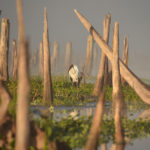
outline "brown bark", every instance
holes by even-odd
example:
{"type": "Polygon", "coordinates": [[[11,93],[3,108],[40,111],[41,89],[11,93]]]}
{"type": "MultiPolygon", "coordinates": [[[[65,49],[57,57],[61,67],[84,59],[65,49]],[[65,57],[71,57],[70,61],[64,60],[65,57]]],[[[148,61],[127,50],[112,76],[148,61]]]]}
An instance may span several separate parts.
{"type": "MultiPolygon", "coordinates": [[[[99,67],[99,71],[98,72],[97,77],[94,88],[93,92],[93,96],[97,96],[102,93],[103,86],[104,84],[104,80],[105,82],[107,81],[108,67],[108,61],[104,53],[102,51],[101,55],[99,67]]],[[[110,22],[110,14],[108,14],[107,17],[107,19],[104,18],[103,31],[103,37],[106,43],[108,43],[109,38],[110,22]]]]}
{"type": "Polygon", "coordinates": [[[72,43],[70,42],[68,42],[66,46],[66,50],[65,59],[65,74],[69,73],[68,72],[69,66],[70,66],[72,62],[71,62],[72,48],[72,43]]]}
{"type": "Polygon", "coordinates": [[[88,137],[88,139],[86,143],[85,150],[97,150],[98,138],[101,131],[101,127],[103,112],[104,99],[105,95],[105,86],[102,93],[102,95],[100,97],[96,107],[94,116],[92,122],[92,123],[88,137]]]}
{"type": "MultiPolygon", "coordinates": [[[[123,59],[122,59],[124,64],[128,67],[128,39],[126,36],[123,42],[124,49],[123,52],[123,59]]],[[[125,85],[126,83],[124,79],[122,78],[121,77],[122,85],[125,85]]]]}
{"type": "Polygon", "coordinates": [[[43,39],[43,43],[44,59],[44,95],[43,99],[44,103],[51,105],[53,102],[53,96],[52,87],[51,72],[50,56],[49,40],[48,33],[48,28],[47,15],[47,11],[45,7],[44,12],[44,26],[43,39]]]}
{"type": "Polygon", "coordinates": [[[17,80],[17,75],[18,63],[17,50],[16,42],[14,39],[12,42],[12,51],[13,57],[12,55],[13,63],[12,76],[13,80],[17,80]]]}
{"type": "MultiPolygon", "coordinates": [[[[150,104],[150,88],[139,79],[125,64],[119,59],[120,71],[121,75],[135,91],[139,96],[145,103],[150,104]]],[[[93,37],[110,61],[111,63],[112,61],[112,50],[102,38],[94,28],[81,14],[76,11],[78,10],[75,10],[75,12],[78,17],[88,31],[89,32],[91,33],[93,37]]]]}
{"type": "Polygon", "coordinates": [[[89,35],[87,41],[86,57],[85,68],[85,70],[86,74],[90,75],[92,70],[93,60],[93,39],[91,35],[89,35]]]}
{"type": "Polygon", "coordinates": [[[1,79],[4,79],[6,81],[8,78],[8,57],[9,41],[9,20],[6,18],[2,18],[1,29],[1,34],[0,38],[1,36],[0,43],[0,73],[1,79]]]}
{"type": "Polygon", "coordinates": [[[16,0],[17,9],[18,21],[18,62],[18,89],[17,94],[18,94],[16,110],[16,138],[15,149],[18,150],[25,150],[29,149],[29,136],[30,132],[29,115],[29,97],[30,87],[29,82],[28,65],[27,61],[28,55],[28,46],[26,42],[25,41],[24,25],[23,18],[22,9],[21,0],[16,0]]]}

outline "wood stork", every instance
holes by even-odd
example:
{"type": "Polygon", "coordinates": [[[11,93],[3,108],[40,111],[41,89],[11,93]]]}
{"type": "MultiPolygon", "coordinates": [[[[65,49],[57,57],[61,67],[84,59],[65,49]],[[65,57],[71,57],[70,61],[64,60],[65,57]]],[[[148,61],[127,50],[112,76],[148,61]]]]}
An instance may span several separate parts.
{"type": "Polygon", "coordinates": [[[80,82],[82,79],[82,72],[80,72],[77,66],[78,65],[75,65],[71,64],[69,68],[69,72],[68,70],[69,73],[69,77],[74,86],[79,87],[80,83],[80,82]]]}

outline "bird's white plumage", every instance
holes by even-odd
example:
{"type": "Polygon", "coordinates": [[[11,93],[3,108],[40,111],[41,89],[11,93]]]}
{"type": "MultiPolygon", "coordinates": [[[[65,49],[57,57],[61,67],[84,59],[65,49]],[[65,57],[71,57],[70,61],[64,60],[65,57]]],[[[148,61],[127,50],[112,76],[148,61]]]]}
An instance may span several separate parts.
{"type": "Polygon", "coordinates": [[[72,78],[72,82],[78,82],[79,72],[78,68],[75,64],[69,71],[69,78],[70,76],[72,78]]]}

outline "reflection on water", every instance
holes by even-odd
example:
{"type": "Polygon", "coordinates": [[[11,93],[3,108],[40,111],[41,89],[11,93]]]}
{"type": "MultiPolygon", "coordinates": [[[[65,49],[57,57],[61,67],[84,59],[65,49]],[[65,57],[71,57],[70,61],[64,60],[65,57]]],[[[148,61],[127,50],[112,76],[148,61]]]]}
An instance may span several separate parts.
{"type": "MultiPolygon", "coordinates": [[[[84,106],[58,106],[54,107],[53,117],[54,119],[59,121],[60,120],[63,118],[67,118],[69,116],[74,117],[72,118],[76,119],[82,116],[91,116],[93,115],[95,110],[96,104],[94,101],[93,103],[89,103],[84,106]]],[[[149,144],[150,138],[144,138],[140,139],[132,140],[128,139],[128,142],[125,146],[123,149],[124,145],[115,146],[117,145],[113,144],[110,141],[109,143],[100,145],[98,149],[101,150],[124,150],[122,149],[129,150],[139,150],[143,149],[145,150],[149,150],[149,144]]],[[[149,119],[150,117],[150,109],[146,110],[144,110],[140,109],[142,110],[138,110],[135,112],[134,113],[127,110],[128,114],[127,115],[128,119],[137,119],[135,118],[149,119]]],[[[50,117],[51,115],[49,110],[48,107],[44,106],[33,106],[32,105],[31,110],[34,114],[34,118],[42,116],[50,117]]],[[[104,114],[111,118],[112,113],[111,112],[110,106],[111,105],[107,104],[105,106],[104,114]]],[[[80,148],[79,148],[78,150],[84,150],[80,148]]]]}

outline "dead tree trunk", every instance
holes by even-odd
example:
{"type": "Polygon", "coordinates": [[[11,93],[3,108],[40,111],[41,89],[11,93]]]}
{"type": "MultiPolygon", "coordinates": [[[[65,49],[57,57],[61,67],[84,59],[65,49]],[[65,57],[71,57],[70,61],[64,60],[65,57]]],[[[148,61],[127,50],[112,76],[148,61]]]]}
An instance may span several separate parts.
{"type": "Polygon", "coordinates": [[[43,99],[44,103],[51,105],[53,102],[52,84],[51,75],[51,71],[50,56],[49,40],[48,34],[48,30],[47,15],[47,11],[45,7],[44,12],[44,26],[43,39],[43,43],[44,59],[44,95],[43,99]]]}
{"type": "Polygon", "coordinates": [[[12,57],[13,63],[12,74],[12,78],[13,80],[17,80],[17,70],[18,66],[17,62],[18,64],[17,50],[16,42],[14,39],[12,42],[12,57]]]}
{"type": "MultiPolygon", "coordinates": [[[[150,104],[150,88],[139,79],[125,64],[119,59],[120,71],[121,75],[136,92],[139,96],[145,103],[150,104]]],[[[75,12],[78,17],[88,31],[89,32],[91,33],[93,37],[110,61],[112,64],[112,50],[102,38],[94,28],[81,14],[76,11],[78,10],[75,10],[75,12]]]]}
{"type": "Polygon", "coordinates": [[[39,62],[39,71],[40,77],[44,78],[43,77],[43,60],[44,62],[43,57],[43,42],[40,42],[40,48],[39,59],[40,57],[39,62]]]}
{"type": "Polygon", "coordinates": [[[16,138],[15,149],[18,150],[25,150],[29,149],[29,136],[30,132],[29,115],[29,95],[30,89],[29,80],[28,65],[27,61],[28,57],[28,46],[25,40],[24,26],[22,10],[21,0],[16,0],[17,9],[18,21],[18,62],[18,89],[17,94],[18,94],[16,110],[16,138]]]}
{"type": "Polygon", "coordinates": [[[93,47],[94,43],[93,39],[91,35],[89,35],[87,41],[86,57],[85,68],[85,70],[86,74],[90,75],[92,70],[93,62],[93,47]]]}
{"type": "MultiPolygon", "coordinates": [[[[126,36],[123,42],[124,48],[123,55],[123,59],[122,59],[124,64],[128,67],[128,38],[126,36]]],[[[126,82],[125,81],[122,77],[121,79],[122,83],[122,85],[125,85],[126,82]]]]}
{"type": "MultiPolygon", "coordinates": [[[[99,67],[99,71],[98,72],[96,81],[93,92],[93,96],[99,96],[97,95],[101,94],[103,88],[104,82],[105,81],[106,83],[108,71],[108,61],[104,53],[102,51],[101,55],[99,67]]],[[[103,31],[103,37],[106,43],[108,43],[109,38],[110,22],[110,14],[108,14],[107,17],[107,19],[104,18],[103,31]]]]}
{"type": "Polygon", "coordinates": [[[123,132],[121,122],[121,115],[123,99],[123,94],[121,88],[121,80],[119,68],[119,24],[117,23],[115,23],[114,31],[113,42],[113,50],[112,67],[112,77],[113,91],[112,96],[115,108],[115,117],[114,115],[115,123],[115,138],[116,146],[116,150],[120,150],[121,147],[123,150],[123,145],[122,147],[120,146],[124,144],[123,132]]]}
{"type": "Polygon", "coordinates": [[[68,42],[66,46],[66,50],[65,59],[65,75],[67,73],[70,65],[71,65],[71,61],[72,49],[72,43],[70,42],[68,42]]]}
{"type": "Polygon", "coordinates": [[[5,80],[5,82],[8,78],[8,57],[9,41],[9,20],[6,18],[2,18],[1,28],[1,32],[0,47],[0,58],[1,56],[0,63],[0,75],[1,79],[5,80]]]}
{"type": "Polygon", "coordinates": [[[105,85],[101,96],[100,97],[95,110],[95,114],[93,118],[91,128],[89,133],[87,142],[86,143],[85,150],[97,150],[98,142],[98,138],[101,131],[101,126],[103,114],[104,96],[105,98],[105,85]]]}

